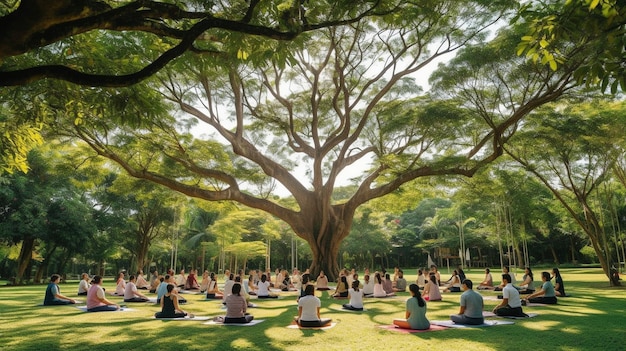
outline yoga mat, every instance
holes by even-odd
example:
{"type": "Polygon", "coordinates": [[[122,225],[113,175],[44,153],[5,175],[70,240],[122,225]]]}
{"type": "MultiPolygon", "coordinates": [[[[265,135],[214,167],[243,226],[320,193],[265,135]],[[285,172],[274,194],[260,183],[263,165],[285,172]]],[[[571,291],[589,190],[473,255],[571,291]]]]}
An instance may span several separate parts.
{"type": "Polygon", "coordinates": [[[153,316],[152,319],[161,320],[166,320],[171,321],[169,320],[176,321],[206,321],[211,319],[214,317],[204,316],[195,316],[192,318],[188,316],[187,316],[183,318],[157,318],[153,316]]]}
{"type": "Polygon", "coordinates": [[[264,321],[263,319],[255,319],[248,323],[237,324],[235,323],[230,323],[226,324],[222,322],[217,322],[212,320],[201,324],[207,325],[211,325],[230,326],[252,326],[260,323],[264,321]]]}
{"type": "Polygon", "coordinates": [[[473,328],[488,327],[500,325],[510,325],[515,323],[511,321],[491,320],[486,320],[483,324],[477,325],[466,325],[456,324],[450,320],[443,321],[431,321],[431,325],[434,324],[441,326],[452,328],[473,328]]]}
{"type": "MultiPolygon", "coordinates": [[[[125,307],[123,307],[118,310],[114,311],[105,311],[108,312],[130,312],[137,311],[136,309],[125,307]]],[[[74,306],[84,312],[88,312],[87,310],[87,306],[83,306],[74,306]]]]}
{"type": "Polygon", "coordinates": [[[332,328],[337,324],[336,322],[332,322],[328,325],[324,327],[302,327],[297,324],[295,322],[287,326],[287,328],[292,329],[301,329],[306,330],[304,329],[319,330],[327,330],[332,328]]]}
{"type": "Polygon", "coordinates": [[[378,326],[379,328],[391,331],[402,333],[419,333],[424,332],[439,331],[448,329],[448,327],[439,325],[431,324],[429,329],[422,330],[408,329],[400,328],[395,325],[380,325],[378,326]]]}

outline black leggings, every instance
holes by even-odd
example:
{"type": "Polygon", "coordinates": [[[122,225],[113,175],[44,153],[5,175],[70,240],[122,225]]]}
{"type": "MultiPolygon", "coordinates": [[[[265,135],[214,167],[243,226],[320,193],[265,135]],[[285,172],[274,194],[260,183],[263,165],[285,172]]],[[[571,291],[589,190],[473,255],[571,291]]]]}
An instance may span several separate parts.
{"type": "Polygon", "coordinates": [[[234,317],[236,318],[230,317],[225,317],[224,319],[224,323],[227,324],[241,324],[250,323],[253,319],[254,317],[251,315],[246,315],[243,317],[234,317]]]}
{"type": "Polygon", "coordinates": [[[550,304],[557,304],[557,298],[555,297],[550,297],[540,296],[538,297],[530,298],[527,300],[531,303],[550,304]]]}
{"type": "Polygon", "coordinates": [[[331,319],[322,319],[318,320],[314,320],[310,321],[299,320],[298,323],[301,327],[323,327],[329,325],[331,321],[331,319]]]}

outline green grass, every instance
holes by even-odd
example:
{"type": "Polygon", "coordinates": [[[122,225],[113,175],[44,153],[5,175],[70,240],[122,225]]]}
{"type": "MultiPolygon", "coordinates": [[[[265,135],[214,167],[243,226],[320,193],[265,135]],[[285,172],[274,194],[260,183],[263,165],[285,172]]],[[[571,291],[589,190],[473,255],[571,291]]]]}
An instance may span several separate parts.
{"type": "MultiPolygon", "coordinates": [[[[253,301],[260,306],[249,311],[258,319],[265,319],[263,323],[249,327],[213,326],[194,321],[158,321],[150,318],[158,309],[157,305],[131,304],[136,312],[112,313],[85,313],[71,306],[36,306],[42,302],[45,286],[0,287],[0,344],[3,350],[228,350],[234,349],[279,350],[405,350],[592,350],[601,348],[605,351],[626,349],[623,337],[623,327],[626,316],[626,289],[609,287],[606,277],[597,269],[566,269],[562,271],[567,291],[575,296],[560,299],[558,306],[540,307],[526,307],[524,311],[540,313],[538,317],[525,320],[516,320],[514,325],[469,329],[451,329],[434,332],[406,334],[383,330],[377,326],[391,324],[393,318],[403,318],[406,293],[395,299],[366,299],[366,312],[360,313],[341,311],[341,304],[347,300],[332,300],[327,293],[317,295],[322,299],[322,316],[332,318],[338,325],[326,331],[290,329],[286,328],[297,313],[295,295],[286,295],[280,300],[253,301]]],[[[429,302],[427,317],[432,320],[441,320],[458,311],[459,294],[444,294],[444,302],[429,302]]],[[[201,301],[203,295],[184,295],[191,301],[182,308],[197,315],[214,316],[224,313],[217,301],[201,301]]],[[[69,283],[60,286],[65,296],[74,296],[77,284],[69,283]]],[[[474,269],[467,276],[476,282],[482,280],[482,270],[474,269]]],[[[485,301],[485,309],[489,310],[496,305],[496,301],[485,301]]],[[[113,289],[113,282],[107,280],[104,286],[113,289]]],[[[493,291],[483,295],[496,295],[493,291]]],[[[409,274],[408,280],[415,280],[409,274]]]]}

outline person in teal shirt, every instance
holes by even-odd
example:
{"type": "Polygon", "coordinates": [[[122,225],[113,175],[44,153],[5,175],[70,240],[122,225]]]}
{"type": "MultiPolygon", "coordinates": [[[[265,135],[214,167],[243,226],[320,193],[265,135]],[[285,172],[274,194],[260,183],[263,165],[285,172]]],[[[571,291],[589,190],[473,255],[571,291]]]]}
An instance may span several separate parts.
{"type": "Polygon", "coordinates": [[[527,296],[523,303],[531,302],[529,303],[552,304],[557,304],[557,300],[556,296],[555,289],[551,282],[551,276],[549,272],[544,271],[542,274],[542,279],[543,283],[541,289],[534,293],[527,296]]]}
{"type": "Polygon", "coordinates": [[[406,305],[406,319],[394,319],[393,324],[400,328],[418,330],[425,330],[430,328],[430,323],[426,316],[427,307],[426,306],[426,302],[421,295],[417,284],[412,284],[408,287],[412,297],[407,300],[406,305]]]}

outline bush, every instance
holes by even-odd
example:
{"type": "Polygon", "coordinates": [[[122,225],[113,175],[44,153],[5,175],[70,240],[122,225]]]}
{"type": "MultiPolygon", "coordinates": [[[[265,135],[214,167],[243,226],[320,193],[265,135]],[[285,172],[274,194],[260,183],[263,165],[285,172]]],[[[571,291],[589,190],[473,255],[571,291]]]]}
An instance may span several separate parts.
{"type": "Polygon", "coordinates": [[[596,253],[594,249],[590,246],[584,246],[586,247],[581,248],[579,252],[582,255],[581,260],[585,263],[598,263],[598,258],[596,253]]]}

